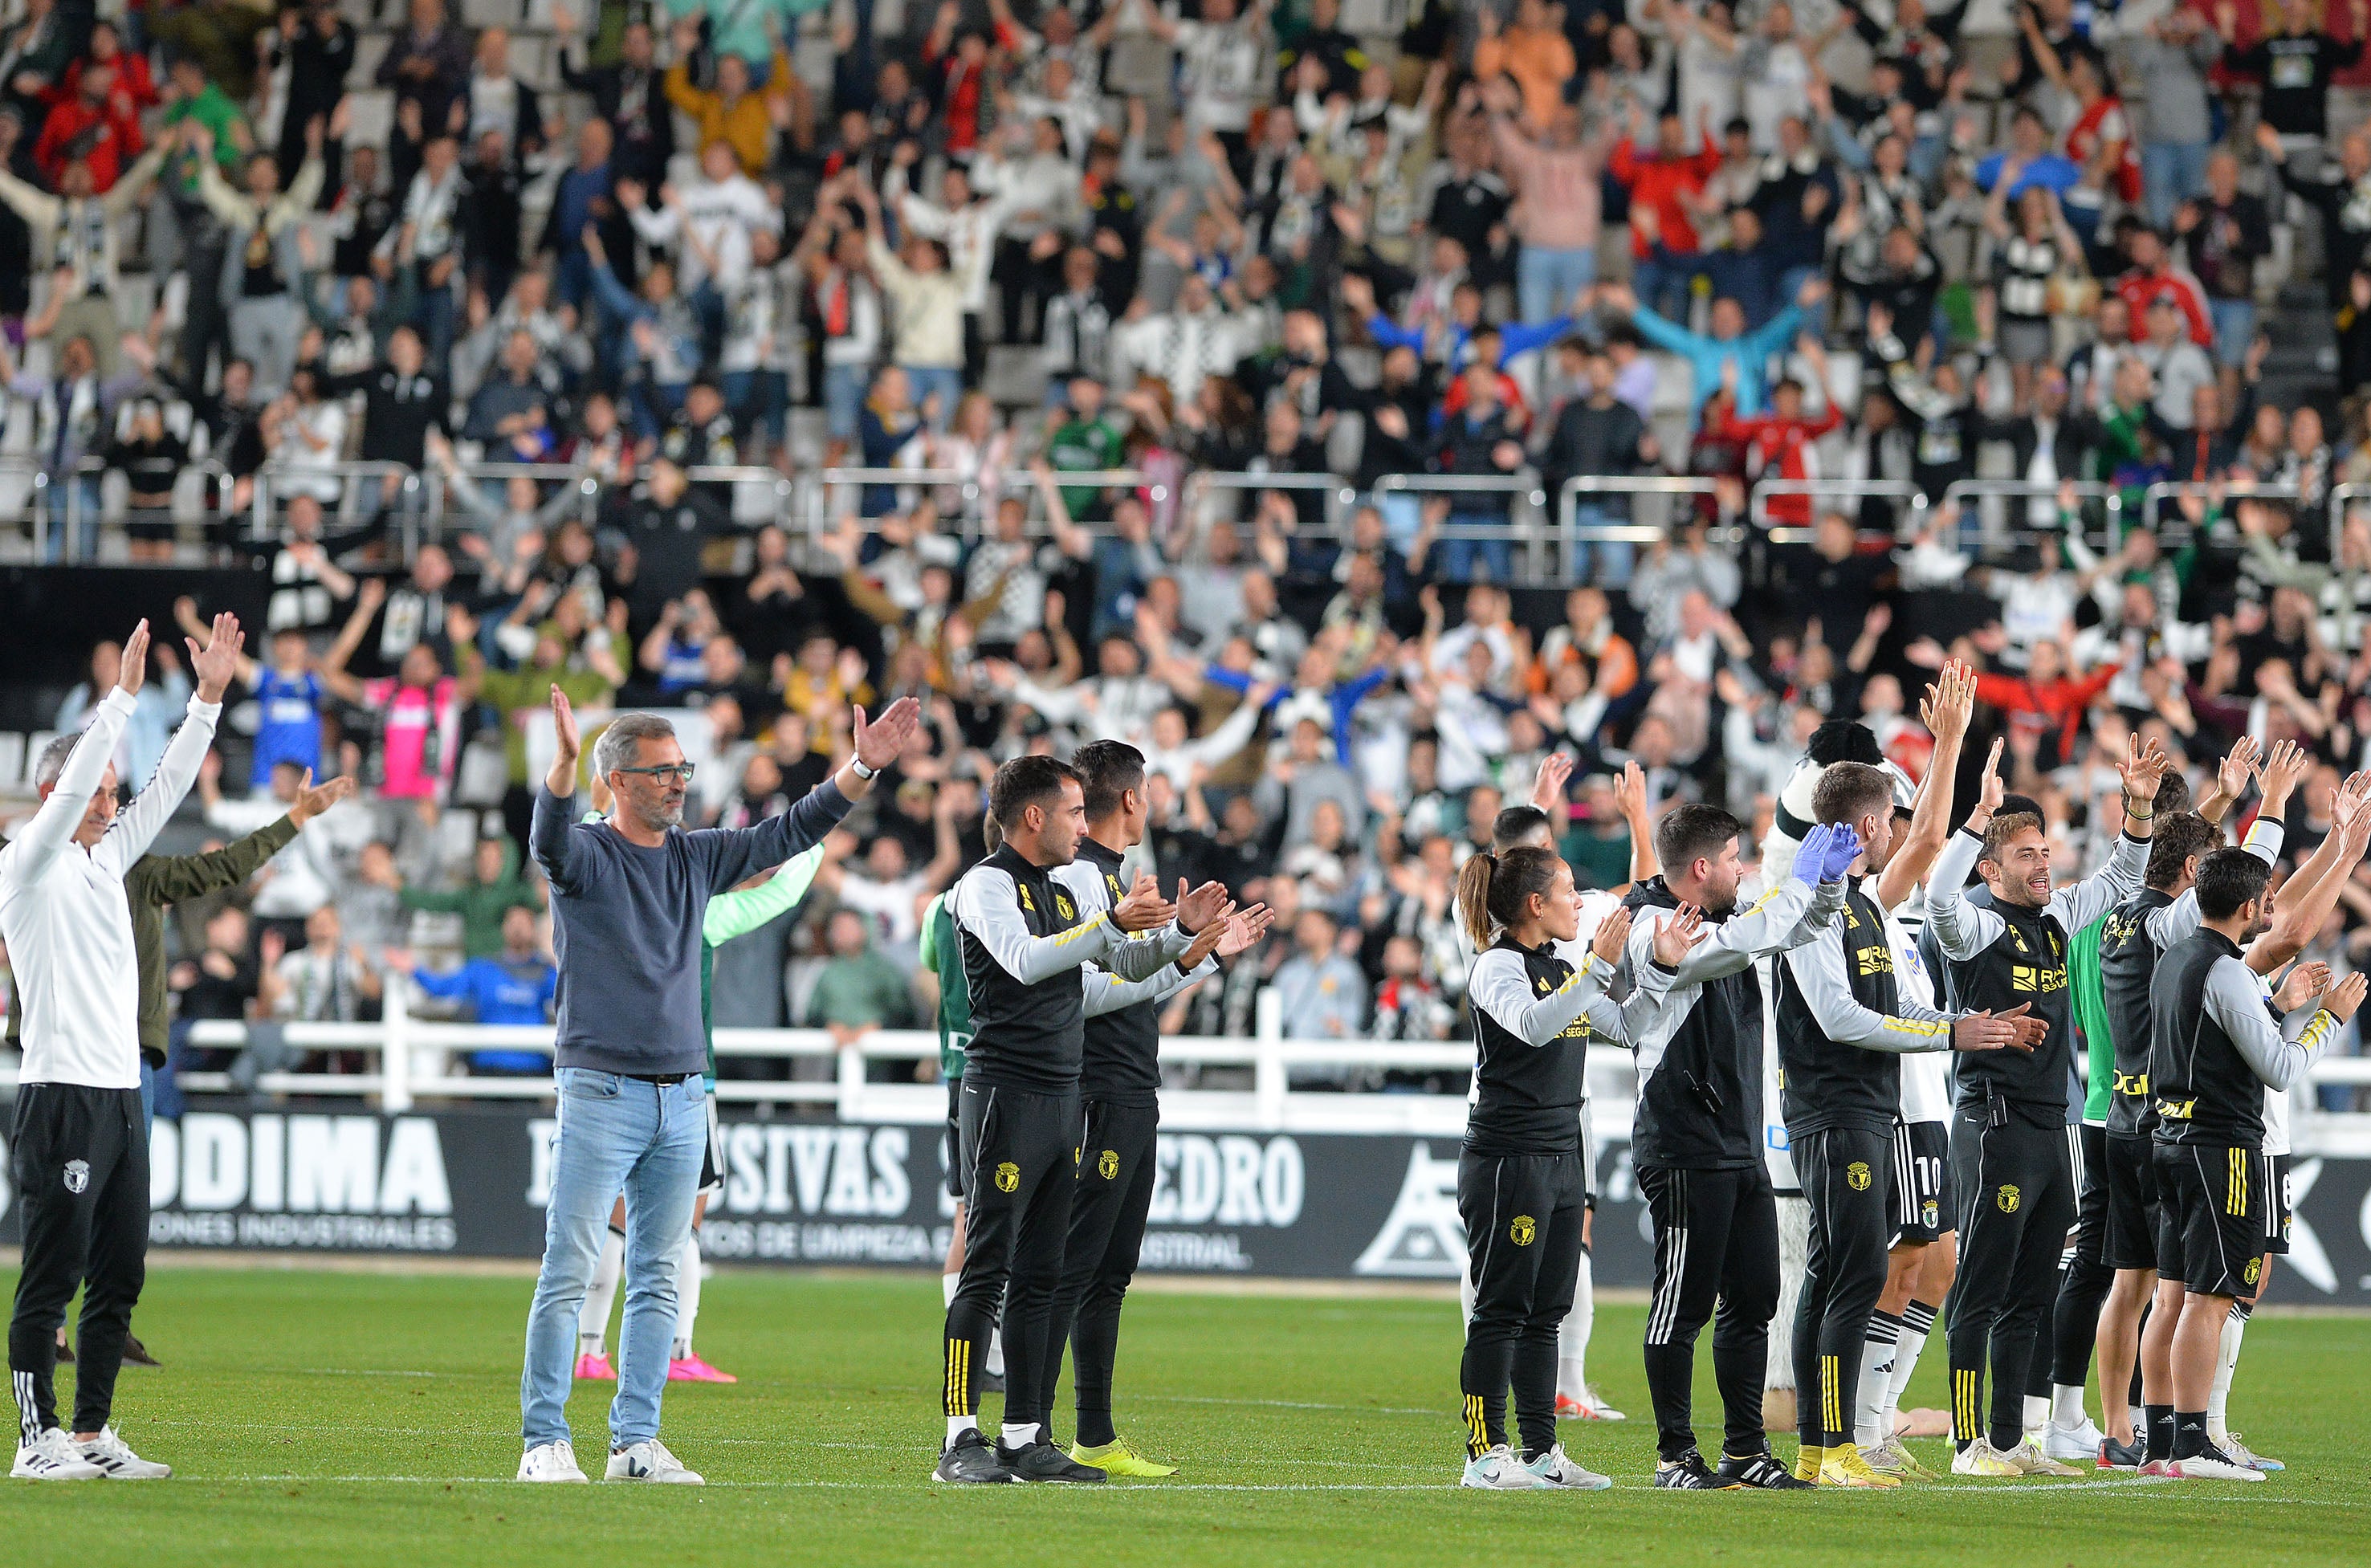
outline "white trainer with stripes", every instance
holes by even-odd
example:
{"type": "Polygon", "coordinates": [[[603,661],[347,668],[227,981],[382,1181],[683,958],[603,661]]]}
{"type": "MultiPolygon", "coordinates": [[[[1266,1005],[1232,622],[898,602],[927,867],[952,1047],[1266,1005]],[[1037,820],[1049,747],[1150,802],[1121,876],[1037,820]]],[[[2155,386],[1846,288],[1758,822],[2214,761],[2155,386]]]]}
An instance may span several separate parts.
{"type": "Polygon", "coordinates": [[[698,1486],[704,1485],[704,1477],[683,1465],[659,1439],[652,1438],[612,1452],[607,1462],[605,1478],[610,1481],[623,1480],[698,1486]]]}
{"type": "Polygon", "coordinates": [[[95,1438],[75,1444],[84,1459],[101,1469],[109,1479],[129,1481],[168,1478],[172,1472],[169,1466],[143,1458],[133,1451],[111,1424],[104,1427],[95,1438]]]}
{"type": "Polygon", "coordinates": [[[11,1473],[13,1478],[38,1481],[87,1481],[102,1479],[107,1472],[86,1458],[64,1431],[54,1426],[42,1432],[34,1441],[18,1446],[11,1473]]]}

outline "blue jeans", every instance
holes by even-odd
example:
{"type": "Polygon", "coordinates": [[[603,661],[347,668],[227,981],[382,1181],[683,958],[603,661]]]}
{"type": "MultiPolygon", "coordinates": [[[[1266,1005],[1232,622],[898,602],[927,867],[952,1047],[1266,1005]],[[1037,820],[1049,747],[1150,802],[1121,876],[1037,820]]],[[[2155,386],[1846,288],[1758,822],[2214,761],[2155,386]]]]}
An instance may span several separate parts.
{"type": "Polygon", "coordinates": [[[524,1440],[527,1448],[571,1438],[564,1408],[573,1381],[579,1314],[605,1240],[612,1205],[622,1189],[626,1207],[625,1306],[619,1344],[619,1388],[610,1408],[611,1447],[623,1447],[656,1436],[677,1309],[677,1267],[691,1220],[706,1140],[705,1088],[698,1074],[667,1087],[588,1069],[561,1067],[555,1075],[559,1098],[545,1251],[530,1310],[521,1388],[524,1440]]]}
{"type": "MultiPolygon", "coordinates": [[[[1585,536],[1572,546],[1572,571],[1575,582],[1594,582],[1602,587],[1619,588],[1630,582],[1635,559],[1635,546],[1631,541],[1602,539],[1591,541],[1585,536]],[[1600,572],[1593,580],[1588,571],[1593,553],[1599,565],[1600,572]]],[[[1603,505],[1582,501],[1575,506],[1576,524],[1584,530],[1593,527],[1628,524],[1630,518],[1611,513],[1603,505]]]]}
{"type": "Polygon", "coordinates": [[[2214,329],[2213,361],[2219,367],[2241,368],[2256,334],[2257,306],[2252,299],[2228,299],[2210,297],[2207,302],[2214,329]]]}
{"type": "Polygon", "coordinates": [[[1569,308],[1574,294],[1595,281],[1597,257],[1592,248],[1549,249],[1527,245],[1521,248],[1518,261],[1518,294],[1521,320],[1532,324],[1547,322],[1569,308]]]}
{"type": "Polygon", "coordinates": [[[1634,260],[1633,290],[1639,303],[1677,325],[1686,327],[1690,317],[1690,291],[1692,280],[1701,269],[1702,257],[1696,253],[1669,253],[1658,246],[1656,254],[1634,260]]]}
{"type": "Polygon", "coordinates": [[[920,410],[930,392],[938,392],[940,399],[935,417],[931,423],[934,432],[944,432],[964,390],[962,371],[958,368],[908,365],[902,367],[908,376],[915,408],[920,410]]]}
{"type": "Polygon", "coordinates": [[[2205,189],[2205,168],[2211,144],[2204,142],[2151,142],[2144,143],[2141,156],[2145,204],[2150,224],[2163,231],[2170,223],[2176,207],[2183,201],[2199,195],[2205,189]]]}
{"type": "Polygon", "coordinates": [[[1505,586],[1511,582],[1512,545],[1509,537],[1479,538],[1469,536],[1472,529],[1505,530],[1509,519],[1500,513],[1452,514],[1434,548],[1432,559],[1438,563],[1438,575],[1446,581],[1462,583],[1476,581],[1478,566],[1491,582],[1505,586]]]}

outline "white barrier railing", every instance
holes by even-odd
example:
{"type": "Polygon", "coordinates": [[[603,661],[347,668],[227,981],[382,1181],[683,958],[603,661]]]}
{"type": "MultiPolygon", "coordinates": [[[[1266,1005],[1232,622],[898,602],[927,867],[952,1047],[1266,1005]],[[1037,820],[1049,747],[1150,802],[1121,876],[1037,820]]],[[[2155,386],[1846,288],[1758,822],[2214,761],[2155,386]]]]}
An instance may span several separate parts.
{"type": "MultiPolygon", "coordinates": [[[[1463,1081],[1474,1061],[1472,1043],[1286,1039],[1278,998],[1270,990],[1258,997],[1254,1037],[1164,1036],[1160,1059],[1185,1078],[1232,1080],[1163,1090],[1162,1122],[1176,1129],[1461,1136],[1466,1122],[1463,1081]],[[1387,1072],[1448,1075],[1456,1091],[1430,1093],[1294,1086],[1387,1072]]],[[[387,1113],[408,1111],[420,1101],[549,1100],[553,1083],[542,1074],[474,1076],[456,1070],[455,1056],[485,1050],[549,1053],[554,1038],[550,1027],[484,1026],[424,1020],[411,1015],[400,987],[388,988],[386,1017],[378,1022],[285,1024],[279,1038],[297,1051],[362,1051],[378,1056],[377,1072],[338,1074],[265,1071],[253,1078],[253,1091],[274,1096],[375,1100],[387,1113]]],[[[714,1032],[718,1061],[812,1063],[824,1068],[804,1078],[721,1078],[715,1095],[724,1104],[813,1105],[849,1124],[933,1125],[943,1122],[947,1101],[942,1083],[912,1081],[911,1067],[940,1055],[934,1032],[876,1030],[845,1049],[822,1029],[726,1029],[714,1032]],[[898,1064],[905,1081],[872,1082],[868,1070],[873,1063],[898,1064]]],[[[2298,1154],[2371,1157],[2371,1112],[2321,1112],[2314,1091],[2323,1087],[2371,1088],[2371,1057],[2343,1056],[2320,1060],[2293,1099],[2292,1137],[2298,1154]]],[[[1626,1054],[1600,1050],[1590,1056],[1589,1081],[1595,1133],[1601,1139],[1625,1143],[1630,1136],[1637,1077],[1626,1054]]],[[[189,1043],[211,1049],[238,1049],[249,1042],[244,1023],[209,1021],[191,1025],[189,1043]]],[[[238,1090],[229,1072],[183,1072],[177,1078],[184,1093],[204,1096],[238,1090]]],[[[14,1090],[18,1066],[13,1055],[0,1055],[0,1090],[14,1090]]]]}

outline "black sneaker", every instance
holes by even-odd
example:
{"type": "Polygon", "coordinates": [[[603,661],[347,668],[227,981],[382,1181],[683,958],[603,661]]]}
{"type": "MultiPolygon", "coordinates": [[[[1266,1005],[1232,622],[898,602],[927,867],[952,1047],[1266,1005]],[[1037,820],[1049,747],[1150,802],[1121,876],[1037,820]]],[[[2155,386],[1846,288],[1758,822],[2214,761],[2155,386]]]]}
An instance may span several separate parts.
{"type": "Polygon", "coordinates": [[[122,1355],[123,1364],[146,1367],[158,1367],[162,1366],[147,1350],[136,1335],[127,1333],[122,1355]]]}
{"type": "Polygon", "coordinates": [[[1004,1375],[983,1372],[977,1376],[976,1389],[978,1393],[992,1393],[1002,1394],[1008,1390],[1004,1375]]]}
{"type": "Polygon", "coordinates": [[[954,1483],[1010,1483],[1019,1479],[1006,1468],[976,1428],[960,1434],[954,1444],[946,1448],[933,1472],[934,1481],[954,1483]]]}
{"type": "Polygon", "coordinates": [[[1718,1474],[1706,1467],[1699,1452],[1692,1448],[1676,1460],[1660,1462],[1656,1469],[1653,1484],[1660,1488],[1700,1490],[1738,1490],[1745,1483],[1724,1474],[1718,1474]]]}
{"type": "Polygon", "coordinates": [[[2135,1471],[2140,1470],[2145,1458],[2145,1445],[2137,1441],[2129,1445],[2117,1443],[2112,1437],[2104,1437],[2095,1467],[2099,1470],[2135,1471]]]}
{"type": "Polygon", "coordinates": [[[1815,1490],[1814,1483],[1798,1479],[1766,1449],[1748,1456],[1724,1456],[1717,1470],[1717,1475],[1752,1488],[1774,1490],[1815,1490]]]}
{"type": "Polygon", "coordinates": [[[1011,1449],[1000,1440],[995,1448],[995,1459],[1014,1480],[1029,1482],[1074,1483],[1102,1483],[1107,1479],[1105,1470],[1073,1461],[1053,1444],[1042,1438],[1011,1449]]]}

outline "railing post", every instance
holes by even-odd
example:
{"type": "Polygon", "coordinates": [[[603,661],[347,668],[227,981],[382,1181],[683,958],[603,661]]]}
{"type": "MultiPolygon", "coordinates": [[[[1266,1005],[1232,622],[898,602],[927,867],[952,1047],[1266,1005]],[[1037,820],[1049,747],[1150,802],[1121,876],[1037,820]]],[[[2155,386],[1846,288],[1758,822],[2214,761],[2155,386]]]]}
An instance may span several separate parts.
{"type": "Polygon", "coordinates": [[[854,1123],[862,1120],[866,1084],[867,1058],[861,1044],[842,1045],[836,1053],[837,1076],[839,1091],[838,1115],[842,1123],[854,1123]]]}
{"type": "Polygon", "coordinates": [[[389,1113],[403,1113],[412,1108],[411,1076],[411,1036],[406,995],[407,984],[399,981],[386,986],[382,1015],[381,1068],[383,1109],[389,1113]]]}
{"type": "Polygon", "coordinates": [[[1283,1032],[1281,998],[1273,986],[1261,989],[1256,995],[1255,1009],[1255,1118],[1261,1130],[1280,1130],[1284,1124],[1289,1083],[1281,1050],[1283,1032]]]}

